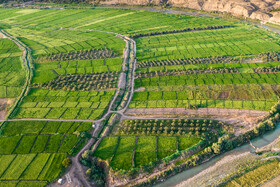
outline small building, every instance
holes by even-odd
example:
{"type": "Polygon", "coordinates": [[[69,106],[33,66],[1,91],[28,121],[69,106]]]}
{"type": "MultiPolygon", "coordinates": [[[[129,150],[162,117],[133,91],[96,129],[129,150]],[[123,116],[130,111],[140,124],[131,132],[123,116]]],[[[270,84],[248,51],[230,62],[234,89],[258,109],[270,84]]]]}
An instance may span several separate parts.
{"type": "Polygon", "coordinates": [[[62,185],[62,183],[63,185],[65,181],[61,178],[58,180],[58,184],[62,185]]]}

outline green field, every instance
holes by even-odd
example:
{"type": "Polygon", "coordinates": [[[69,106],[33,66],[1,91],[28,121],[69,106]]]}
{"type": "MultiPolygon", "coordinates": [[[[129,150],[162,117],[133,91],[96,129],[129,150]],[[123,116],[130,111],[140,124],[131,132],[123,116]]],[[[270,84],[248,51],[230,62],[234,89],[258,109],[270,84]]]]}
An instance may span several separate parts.
{"type": "Polygon", "coordinates": [[[20,186],[22,185],[27,186],[45,186],[46,184],[51,182],[58,177],[63,168],[62,163],[67,154],[72,154],[72,149],[77,149],[79,142],[84,139],[72,133],[75,132],[88,132],[92,130],[92,123],[80,122],[63,122],[41,121],[13,121],[9,122],[4,122],[0,129],[0,186],[4,185],[11,186],[16,184],[20,186]]]}
{"type": "MultiPolygon", "coordinates": [[[[187,152],[194,149],[199,145],[206,140],[209,142],[225,133],[231,132],[231,127],[224,123],[218,121],[197,119],[183,119],[161,120],[143,120],[138,119],[134,120],[124,120],[116,124],[110,136],[102,138],[101,142],[94,153],[94,156],[107,161],[114,170],[130,170],[133,168],[140,168],[168,158],[169,156],[183,152],[187,152]]],[[[193,152],[189,152],[189,154],[193,154],[193,152]]]]}
{"type": "MultiPolygon", "coordinates": [[[[105,137],[94,154],[96,156],[104,160],[108,160],[112,159],[109,165],[114,169],[119,169],[128,170],[132,168],[132,158],[136,140],[134,136],[121,136],[118,144],[118,137],[114,136],[112,137],[105,137]]],[[[158,136],[158,150],[156,150],[157,144],[157,136],[139,136],[136,146],[135,155],[134,159],[135,167],[139,167],[144,166],[153,162],[164,158],[167,156],[171,155],[177,151],[177,137],[173,136],[174,137],[158,136]]],[[[179,137],[180,150],[184,150],[189,148],[197,144],[200,140],[200,138],[192,137],[179,137]]]]}
{"type": "MultiPolygon", "coordinates": [[[[100,119],[112,130],[105,136],[93,137],[101,141],[93,155],[109,164],[111,170],[118,176],[130,171],[142,173],[168,163],[172,158],[180,162],[194,156],[207,147],[212,153],[211,145],[221,137],[234,138],[234,127],[221,121],[205,119],[206,115],[200,114],[189,119],[122,119],[113,124],[111,120],[104,117],[106,113],[120,113],[127,105],[129,109],[156,109],[169,108],[171,112],[175,108],[194,110],[204,108],[247,109],[251,110],[268,111],[280,100],[280,36],[251,24],[231,19],[226,19],[213,16],[198,16],[174,14],[151,11],[114,8],[57,8],[3,8],[1,4],[0,27],[11,36],[11,40],[0,37],[0,98],[4,98],[0,105],[0,117],[10,119],[0,124],[0,186],[45,186],[59,177],[64,169],[62,162],[65,158],[75,156],[91,137],[94,121],[100,119]],[[12,105],[23,89],[27,81],[27,88],[19,102],[12,105]],[[7,112],[6,102],[15,109],[7,112]],[[136,54],[133,50],[133,39],[136,44],[136,54]],[[136,60],[135,74],[133,73],[134,59],[136,60]],[[19,48],[12,40],[18,41],[19,48]],[[125,36],[130,37],[128,41],[125,36]]],[[[273,161],[232,179],[227,185],[231,186],[237,183],[242,186],[259,185],[262,178],[279,172],[278,163],[273,161]]],[[[133,117],[142,116],[138,112],[133,117]]]]}
{"type": "Polygon", "coordinates": [[[73,148],[75,148],[82,139],[82,138],[72,133],[77,132],[89,132],[92,128],[92,124],[85,122],[57,122],[27,121],[17,121],[13,122],[5,122],[1,128],[0,145],[0,155],[15,154],[41,153],[70,153],[73,148]]]}
{"type": "Polygon", "coordinates": [[[279,52],[280,46],[277,40],[271,40],[271,34],[250,26],[245,26],[241,25],[236,27],[216,30],[211,30],[174,34],[158,36],[144,37],[136,40],[138,47],[138,52],[137,54],[139,61],[154,60],[176,59],[221,56],[244,55],[259,54],[269,52],[279,52]]]}
{"type": "Polygon", "coordinates": [[[22,86],[24,85],[25,81],[25,72],[23,69],[21,60],[20,55],[21,57],[22,53],[18,46],[12,41],[8,39],[0,39],[0,98],[11,98],[19,96],[22,90],[22,86]]]}
{"type": "Polygon", "coordinates": [[[53,90],[37,89],[33,89],[28,96],[24,97],[22,104],[17,108],[17,112],[15,118],[31,118],[62,119],[92,119],[92,120],[100,118],[105,111],[111,100],[114,94],[114,91],[97,91],[93,92],[85,91],[63,91],[59,90],[55,91],[53,90]],[[83,110],[87,113],[85,115],[83,110]]]}
{"type": "Polygon", "coordinates": [[[1,156],[1,161],[8,163],[4,165],[1,164],[1,170],[3,170],[0,178],[1,182],[4,180],[11,180],[19,182],[18,179],[22,182],[26,180],[27,183],[29,179],[30,180],[38,180],[39,184],[45,184],[55,179],[59,175],[59,171],[62,167],[61,163],[62,159],[66,157],[66,154],[25,154],[23,155],[20,154],[16,155],[7,155],[1,156]]]}

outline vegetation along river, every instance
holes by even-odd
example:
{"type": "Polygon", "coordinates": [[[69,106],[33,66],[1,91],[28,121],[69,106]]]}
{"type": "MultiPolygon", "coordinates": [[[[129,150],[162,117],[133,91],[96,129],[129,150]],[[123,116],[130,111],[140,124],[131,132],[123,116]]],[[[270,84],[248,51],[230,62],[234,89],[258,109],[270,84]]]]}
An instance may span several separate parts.
{"type": "MultiPolygon", "coordinates": [[[[204,170],[211,166],[212,166],[226,156],[231,155],[240,154],[244,152],[248,152],[254,151],[252,147],[251,147],[249,143],[248,143],[233,150],[223,154],[211,159],[211,160],[200,165],[182,172],[174,176],[169,178],[165,181],[155,186],[160,187],[169,187],[179,185],[184,181],[190,178],[204,170]]],[[[267,133],[266,134],[251,141],[254,146],[258,148],[260,148],[269,144],[279,137],[280,135],[280,124],[278,124],[275,130],[267,133]]]]}

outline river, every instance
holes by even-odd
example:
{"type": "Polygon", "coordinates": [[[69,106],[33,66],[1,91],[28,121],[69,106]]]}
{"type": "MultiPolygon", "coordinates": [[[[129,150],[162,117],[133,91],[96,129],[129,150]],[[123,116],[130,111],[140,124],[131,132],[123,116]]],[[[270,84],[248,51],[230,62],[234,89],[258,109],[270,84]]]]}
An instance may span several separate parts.
{"type": "MultiPolygon", "coordinates": [[[[253,151],[253,149],[248,143],[233,150],[223,154],[211,159],[211,160],[200,165],[196,167],[189,169],[169,178],[165,181],[154,186],[159,187],[170,187],[175,186],[190,178],[211,166],[213,166],[215,163],[219,161],[224,157],[228,155],[235,154],[240,154],[240,153],[253,151]]],[[[251,141],[253,145],[259,148],[265,146],[269,144],[275,140],[280,136],[280,124],[278,124],[275,130],[267,133],[266,134],[251,141]]]]}

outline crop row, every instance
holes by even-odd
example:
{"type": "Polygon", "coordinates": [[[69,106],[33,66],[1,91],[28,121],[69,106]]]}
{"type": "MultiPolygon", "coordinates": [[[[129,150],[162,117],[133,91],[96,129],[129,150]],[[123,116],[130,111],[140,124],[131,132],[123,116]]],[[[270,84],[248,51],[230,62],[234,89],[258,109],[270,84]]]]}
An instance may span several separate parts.
{"type": "Polygon", "coordinates": [[[25,44],[30,47],[32,51],[32,55],[34,58],[43,57],[48,56],[52,54],[67,54],[71,52],[87,51],[91,49],[101,50],[110,49],[115,53],[121,55],[125,44],[121,39],[116,37],[112,34],[110,34],[99,32],[90,32],[79,30],[59,30],[53,29],[50,35],[43,33],[39,30],[35,32],[35,30],[27,28],[13,27],[13,29],[7,29],[7,33],[8,32],[14,36],[19,36],[19,39],[25,44]]]}
{"type": "Polygon", "coordinates": [[[0,155],[2,154],[6,155],[13,154],[18,154],[41,153],[69,153],[74,146],[81,140],[74,134],[54,134],[52,135],[27,135],[19,136],[1,137],[0,140],[1,145],[0,146],[0,155]]]}
{"type": "Polygon", "coordinates": [[[201,58],[217,56],[228,56],[251,55],[272,52],[279,52],[280,46],[275,38],[268,33],[252,27],[250,26],[245,26],[243,27],[231,28],[208,31],[191,32],[174,34],[156,36],[146,37],[136,39],[138,50],[137,56],[140,61],[164,60],[171,59],[178,59],[201,58]]]}
{"type": "Polygon", "coordinates": [[[233,74],[203,74],[191,75],[169,76],[163,76],[148,78],[140,78],[135,80],[135,86],[136,88],[143,87],[159,87],[177,85],[175,86],[194,85],[210,85],[214,84],[218,85],[227,84],[279,84],[280,78],[280,74],[278,73],[272,73],[268,74],[260,73],[237,73],[233,74]]]}
{"type": "Polygon", "coordinates": [[[38,119],[87,119],[94,120],[98,119],[103,115],[106,110],[107,109],[100,109],[80,108],[30,108],[25,108],[21,107],[16,109],[14,118],[19,119],[31,119],[29,118],[38,119]]]}
{"type": "Polygon", "coordinates": [[[30,181],[25,183],[29,185],[36,184],[40,184],[38,185],[46,184],[46,182],[50,182],[56,178],[59,174],[62,168],[62,164],[61,164],[63,160],[66,156],[66,154],[49,154],[45,153],[43,154],[29,154],[7,155],[0,155],[0,181],[1,181],[0,185],[4,183],[3,180],[12,181],[19,180],[23,181],[23,182],[16,181],[16,183],[23,184],[25,180],[30,181]],[[33,183],[31,181],[36,181],[33,183]],[[42,181],[41,184],[39,181],[42,181]]]}
{"type": "Polygon", "coordinates": [[[0,97],[16,97],[21,94],[20,93],[25,82],[25,73],[22,67],[22,63],[20,57],[22,53],[21,51],[16,44],[12,41],[8,39],[0,39],[0,56],[4,57],[0,59],[0,97]]]}
{"type": "Polygon", "coordinates": [[[238,85],[232,86],[226,85],[222,87],[214,86],[209,87],[203,86],[182,89],[182,91],[170,91],[166,90],[160,91],[135,92],[132,99],[134,101],[142,101],[151,100],[149,101],[158,100],[216,100],[221,100],[225,99],[230,100],[245,100],[274,101],[278,101],[279,93],[280,89],[278,86],[272,87],[267,86],[269,85],[238,85]]]}
{"type": "Polygon", "coordinates": [[[22,89],[22,87],[6,86],[0,86],[0,99],[1,97],[3,98],[16,97],[21,93],[22,89]]]}
{"type": "Polygon", "coordinates": [[[16,118],[40,118],[59,119],[57,118],[66,119],[96,119],[100,117],[105,111],[110,102],[112,97],[113,97],[114,91],[110,91],[90,92],[83,92],[53,91],[38,89],[33,89],[28,96],[24,98],[21,104],[17,109],[14,114],[16,118]]]}
{"type": "Polygon", "coordinates": [[[70,134],[76,132],[76,131],[81,132],[86,132],[92,129],[92,124],[89,122],[70,122],[42,121],[9,121],[11,122],[6,122],[1,126],[0,133],[1,136],[5,136],[24,135],[37,135],[42,134],[40,135],[49,134],[70,134]]]}
{"type": "MultiPolygon", "coordinates": [[[[173,14],[169,14],[156,12],[119,9],[101,9],[65,9],[57,10],[43,9],[39,11],[34,10],[27,13],[16,9],[11,10],[9,9],[4,9],[0,19],[5,23],[16,23],[28,26],[28,25],[37,26],[43,28],[80,28],[84,30],[89,29],[100,30],[104,30],[113,32],[133,35],[139,33],[155,32],[165,30],[172,30],[174,29],[179,30],[188,27],[192,28],[195,27],[206,27],[209,25],[213,26],[222,25],[228,25],[233,24],[233,22],[224,20],[217,18],[204,17],[185,15],[173,14]]],[[[62,29],[57,32],[60,32],[62,36],[74,37],[70,35],[70,33],[79,29],[71,30],[62,29]]],[[[38,31],[33,29],[35,33],[38,31]]]]}
{"type": "Polygon", "coordinates": [[[12,180],[2,181],[0,179],[0,186],[16,187],[17,186],[45,186],[49,183],[46,181],[38,181],[22,180],[14,180],[10,181],[12,180]]]}
{"type": "Polygon", "coordinates": [[[65,122],[54,122],[32,121],[17,121],[13,122],[5,122],[1,128],[0,147],[0,154],[19,154],[38,153],[45,152],[49,153],[58,152],[68,152],[79,142],[81,138],[77,135],[81,134],[76,132],[87,132],[91,130],[91,123],[65,122]]]}
{"type": "Polygon", "coordinates": [[[240,100],[155,100],[151,101],[132,101],[129,106],[131,108],[183,108],[188,109],[209,108],[221,108],[232,109],[230,108],[237,109],[245,109],[258,110],[269,111],[273,105],[274,106],[277,102],[278,101],[260,101],[240,100]]]}
{"type": "Polygon", "coordinates": [[[115,136],[111,137],[105,137],[100,144],[94,155],[104,160],[108,160],[110,162],[110,166],[114,169],[121,169],[128,170],[134,167],[140,167],[148,164],[154,161],[163,159],[165,157],[173,154],[178,150],[184,150],[189,148],[193,146],[198,143],[201,139],[197,137],[192,136],[182,137],[151,136],[141,136],[137,138],[137,143],[135,136],[124,136],[118,137],[115,136]],[[135,154],[135,156],[132,155],[135,154]]]}

